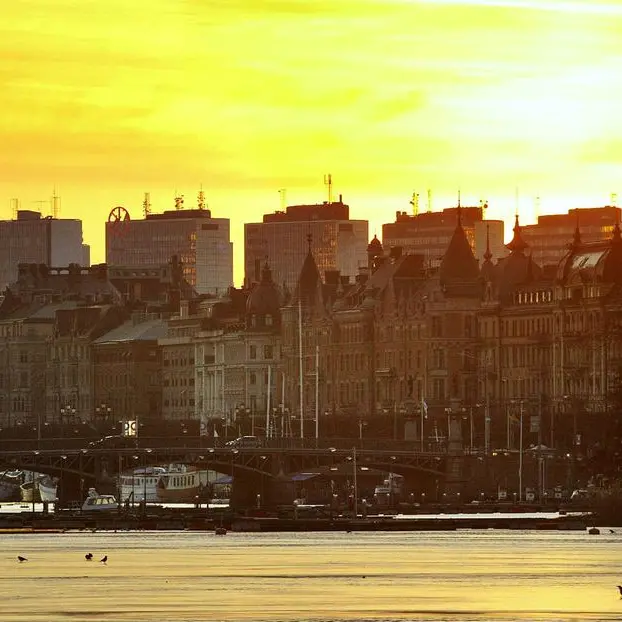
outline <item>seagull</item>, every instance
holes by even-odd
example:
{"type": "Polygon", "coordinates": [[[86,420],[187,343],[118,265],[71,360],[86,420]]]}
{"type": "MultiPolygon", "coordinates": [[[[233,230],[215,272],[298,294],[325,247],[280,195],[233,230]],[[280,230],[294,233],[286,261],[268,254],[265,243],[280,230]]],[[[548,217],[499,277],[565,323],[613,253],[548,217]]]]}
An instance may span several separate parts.
{"type": "Polygon", "coordinates": [[[622,586],[620,585],[617,586],[617,587],[620,593],[622,599],[622,586]]]}
{"type": "Polygon", "coordinates": [[[101,563],[106,564],[106,563],[108,559],[107,555],[105,555],[100,561],[101,563]]]}
{"type": "Polygon", "coordinates": [[[93,554],[91,553],[87,553],[86,555],[85,553],[85,558],[87,561],[91,561],[93,558],[93,554]]]}
{"type": "Polygon", "coordinates": [[[23,561],[28,561],[28,559],[22,556],[18,555],[17,558],[20,563],[25,562],[23,561]]]}
{"type": "Polygon", "coordinates": [[[609,531],[611,534],[615,534],[616,533],[613,529],[609,529],[609,531]]]}

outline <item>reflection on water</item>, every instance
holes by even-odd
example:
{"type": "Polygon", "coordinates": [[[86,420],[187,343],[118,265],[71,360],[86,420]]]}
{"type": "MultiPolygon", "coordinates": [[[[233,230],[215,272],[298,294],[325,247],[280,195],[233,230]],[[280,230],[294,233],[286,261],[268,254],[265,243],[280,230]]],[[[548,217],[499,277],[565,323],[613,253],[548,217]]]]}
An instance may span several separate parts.
{"type": "Polygon", "coordinates": [[[64,534],[3,534],[0,561],[0,621],[104,620],[108,621],[299,620],[327,621],[332,620],[506,620],[621,620],[622,604],[615,586],[622,580],[622,532],[594,537],[582,532],[509,532],[488,530],[447,532],[287,534],[229,534],[225,537],[200,532],[114,533],[69,532],[64,534]],[[84,553],[93,552],[96,561],[85,562],[84,553]],[[26,555],[30,561],[18,564],[16,554],[26,555]],[[105,566],[97,561],[106,553],[110,559],[105,566]]]}

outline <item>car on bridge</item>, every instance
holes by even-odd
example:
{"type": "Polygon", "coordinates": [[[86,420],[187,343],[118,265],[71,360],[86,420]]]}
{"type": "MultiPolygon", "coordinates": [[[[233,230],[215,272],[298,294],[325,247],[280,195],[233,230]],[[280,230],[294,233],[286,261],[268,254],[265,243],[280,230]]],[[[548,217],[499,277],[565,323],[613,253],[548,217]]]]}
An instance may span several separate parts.
{"type": "Polygon", "coordinates": [[[89,448],[96,449],[119,449],[132,448],[136,446],[136,442],[135,438],[122,436],[123,435],[108,435],[89,443],[89,448]]]}
{"type": "Polygon", "coordinates": [[[227,443],[227,446],[237,448],[258,448],[262,447],[262,442],[260,438],[256,436],[241,436],[227,443]]]}

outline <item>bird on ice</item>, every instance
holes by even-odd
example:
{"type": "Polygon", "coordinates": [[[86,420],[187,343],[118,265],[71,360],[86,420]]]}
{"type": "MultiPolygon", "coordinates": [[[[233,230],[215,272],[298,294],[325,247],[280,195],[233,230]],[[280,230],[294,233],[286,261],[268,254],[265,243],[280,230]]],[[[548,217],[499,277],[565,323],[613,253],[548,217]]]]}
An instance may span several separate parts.
{"type": "Polygon", "coordinates": [[[108,560],[108,556],[106,554],[100,561],[101,563],[106,564],[107,560],[108,560]]]}
{"type": "Polygon", "coordinates": [[[617,587],[620,593],[622,599],[622,585],[618,585],[617,587]]]}
{"type": "Polygon", "coordinates": [[[22,556],[18,555],[17,558],[17,560],[21,563],[25,561],[28,561],[28,559],[22,556]]]}
{"type": "Polygon", "coordinates": [[[85,554],[85,560],[90,561],[93,559],[93,554],[89,552],[90,553],[85,554]]]}

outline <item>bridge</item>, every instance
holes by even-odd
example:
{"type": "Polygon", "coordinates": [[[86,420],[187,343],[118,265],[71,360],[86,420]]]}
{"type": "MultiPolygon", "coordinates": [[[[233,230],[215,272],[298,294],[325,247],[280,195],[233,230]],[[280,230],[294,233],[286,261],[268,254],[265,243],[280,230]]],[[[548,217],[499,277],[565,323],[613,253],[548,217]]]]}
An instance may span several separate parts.
{"type": "Polygon", "coordinates": [[[101,447],[91,441],[74,437],[69,439],[18,439],[0,443],[0,469],[22,469],[45,473],[59,478],[59,496],[62,502],[83,499],[88,488],[92,486],[102,489],[113,487],[119,473],[142,467],[174,463],[192,465],[199,469],[208,469],[233,476],[231,504],[242,507],[253,505],[258,494],[267,502],[277,502],[288,496],[290,504],[296,494],[295,474],[308,473],[321,474],[326,479],[353,478],[355,466],[360,479],[377,472],[392,472],[404,476],[410,490],[415,490],[431,499],[444,489],[448,468],[448,454],[443,451],[417,451],[417,444],[412,442],[364,439],[269,439],[259,447],[238,447],[216,443],[205,437],[192,437],[180,439],[146,438],[126,440],[125,447],[101,447]]]}

